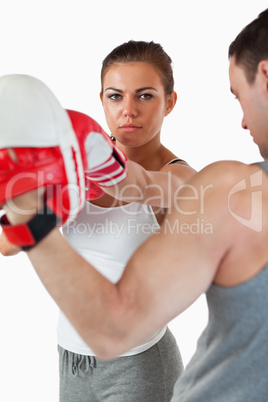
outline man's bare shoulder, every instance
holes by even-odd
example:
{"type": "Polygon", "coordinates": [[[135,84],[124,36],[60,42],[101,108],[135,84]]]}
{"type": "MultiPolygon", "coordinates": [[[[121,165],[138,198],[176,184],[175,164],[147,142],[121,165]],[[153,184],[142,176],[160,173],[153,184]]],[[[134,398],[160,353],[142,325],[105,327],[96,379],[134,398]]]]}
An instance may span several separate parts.
{"type": "Polygon", "coordinates": [[[267,187],[265,184],[268,180],[268,176],[259,164],[247,164],[237,161],[226,160],[228,161],[217,161],[205,167],[191,179],[189,183],[200,186],[201,185],[206,186],[210,185],[211,188],[215,190],[214,192],[221,195],[226,194],[229,196],[239,189],[247,190],[250,192],[252,187],[256,187],[258,185],[263,185],[263,190],[265,193],[267,187]]]}
{"type": "Polygon", "coordinates": [[[260,169],[260,167],[255,164],[249,165],[239,161],[231,160],[220,160],[222,161],[217,161],[208,165],[202,169],[199,173],[201,177],[199,178],[208,176],[210,179],[221,180],[223,184],[225,182],[226,184],[231,183],[241,176],[241,174],[250,174],[251,171],[257,168],[260,169]]]}
{"type": "Polygon", "coordinates": [[[266,246],[268,234],[268,176],[261,166],[258,164],[247,165],[243,163],[234,161],[217,162],[203,169],[200,179],[202,182],[209,177],[210,182],[213,187],[211,197],[217,205],[213,204],[214,215],[218,214],[222,235],[222,241],[227,243],[226,252],[222,260],[215,278],[215,282],[223,286],[233,286],[248,280],[258,273],[267,263],[268,259],[268,251],[266,246]]]}
{"type": "MultiPolygon", "coordinates": [[[[209,165],[203,169],[188,182],[179,194],[177,208],[173,209],[172,224],[179,219],[181,227],[190,227],[194,225],[199,228],[198,235],[198,242],[209,254],[212,260],[212,255],[216,257],[218,267],[215,278],[215,282],[224,286],[231,286],[241,283],[255,275],[268,262],[268,250],[266,246],[268,234],[268,176],[261,166],[257,164],[248,165],[237,161],[220,161],[209,165]]],[[[196,232],[191,238],[191,246],[195,245],[196,232]]]]}

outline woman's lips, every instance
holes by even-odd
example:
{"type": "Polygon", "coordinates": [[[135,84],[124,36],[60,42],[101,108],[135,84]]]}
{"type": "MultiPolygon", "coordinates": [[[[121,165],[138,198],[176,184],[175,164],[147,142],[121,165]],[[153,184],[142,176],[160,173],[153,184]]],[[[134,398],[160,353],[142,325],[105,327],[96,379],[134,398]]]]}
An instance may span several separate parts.
{"type": "Polygon", "coordinates": [[[133,124],[125,124],[121,126],[120,125],[120,129],[125,132],[134,132],[139,130],[140,128],[141,130],[141,126],[140,126],[133,124]]]}

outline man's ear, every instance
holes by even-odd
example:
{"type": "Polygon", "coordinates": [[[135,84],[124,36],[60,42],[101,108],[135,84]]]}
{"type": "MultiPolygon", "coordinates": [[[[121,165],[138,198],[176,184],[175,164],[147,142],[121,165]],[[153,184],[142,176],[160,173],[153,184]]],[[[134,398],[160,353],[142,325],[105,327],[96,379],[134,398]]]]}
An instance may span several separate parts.
{"type": "Polygon", "coordinates": [[[168,97],[167,99],[167,103],[165,115],[166,116],[172,111],[177,101],[177,94],[174,90],[168,97]]]}
{"type": "Polygon", "coordinates": [[[268,60],[262,60],[258,65],[258,72],[263,80],[264,80],[267,91],[268,93],[268,60]]]}

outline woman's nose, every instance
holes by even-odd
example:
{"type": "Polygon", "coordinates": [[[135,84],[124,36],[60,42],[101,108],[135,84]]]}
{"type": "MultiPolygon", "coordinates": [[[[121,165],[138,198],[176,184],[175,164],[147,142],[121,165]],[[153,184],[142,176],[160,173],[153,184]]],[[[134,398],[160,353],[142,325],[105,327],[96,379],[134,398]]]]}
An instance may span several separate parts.
{"type": "Polygon", "coordinates": [[[135,117],[137,114],[137,109],[135,104],[135,100],[131,99],[125,99],[123,107],[123,112],[124,116],[131,117],[135,117]]]}

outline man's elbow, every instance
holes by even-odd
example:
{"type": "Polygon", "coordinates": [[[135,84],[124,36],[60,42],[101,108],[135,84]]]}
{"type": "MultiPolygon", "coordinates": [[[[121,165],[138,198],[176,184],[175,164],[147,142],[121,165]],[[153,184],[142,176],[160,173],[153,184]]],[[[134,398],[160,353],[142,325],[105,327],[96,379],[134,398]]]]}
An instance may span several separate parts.
{"type": "Polygon", "coordinates": [[[114,359],[126,352],[127,352],[128,348],[127,346],[128,342],[126,337],[124,337],[110,333],[109,335],[105,336],[99,336],[97,341],[93,346],[92,344],[92,348],[97,357],[98,358],[105,361],[114,359]]]}

